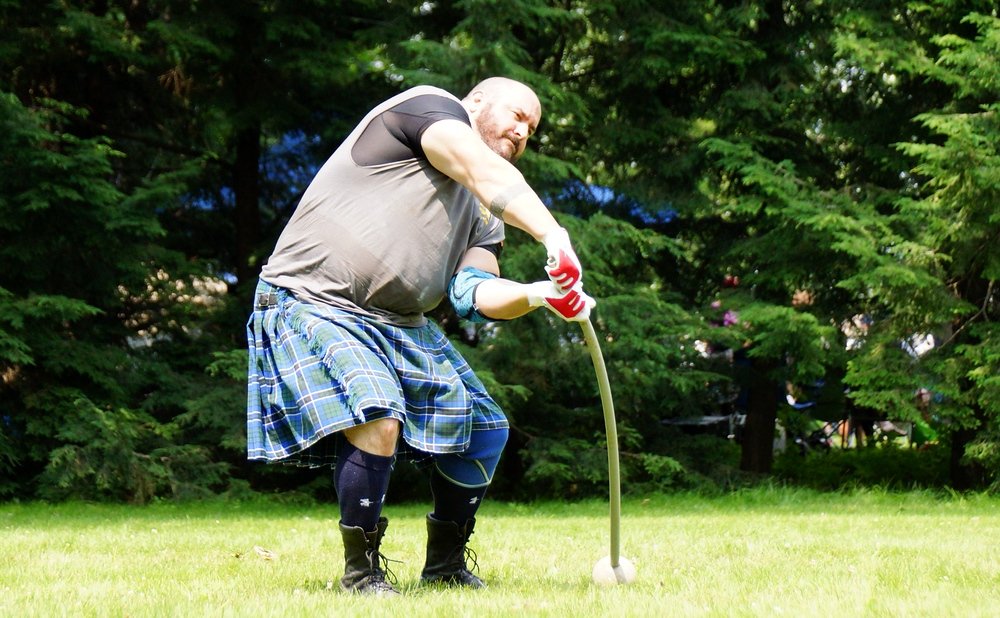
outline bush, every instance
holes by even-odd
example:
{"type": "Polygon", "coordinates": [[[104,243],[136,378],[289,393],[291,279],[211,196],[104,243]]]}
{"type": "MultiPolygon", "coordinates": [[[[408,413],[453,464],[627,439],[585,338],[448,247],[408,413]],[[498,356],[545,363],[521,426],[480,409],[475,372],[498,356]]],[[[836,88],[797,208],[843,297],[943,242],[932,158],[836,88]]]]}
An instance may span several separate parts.
{"type": "Polygon", "coordinates": [[[791,449],[777,456],[772,470],[777,478],[798,485],[823,490],[831,490],[857,486],[876,486],[895,489],[936,488],[948,486],[948,452],[944,447],[933,445],[923,449],[906,448],[890,445],[853,449],[835,449],[823,452],[814,451],[804,455],[791,449]]]}

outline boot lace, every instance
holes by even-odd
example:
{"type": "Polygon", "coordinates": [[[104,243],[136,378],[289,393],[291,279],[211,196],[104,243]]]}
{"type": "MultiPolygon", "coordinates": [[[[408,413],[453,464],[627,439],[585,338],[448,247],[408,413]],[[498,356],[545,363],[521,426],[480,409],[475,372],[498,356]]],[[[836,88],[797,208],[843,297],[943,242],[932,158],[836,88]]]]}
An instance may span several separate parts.
{"type": "Polygon", "coordinates": [[[397,585],[398,581],[396,576],[393,571],[389,568],[389,562],[403,564],[401,560],[391,560],[379,551],[369,552],[369,560],[372,572],[371,579],[373,583],[377,582],[384,583],[388,582],[388,585],[393,586],[397,585]]]}
{"type": "Polygon", "coordinates": [[[467,571],[471,572],[479,570],[477,556],[476,552],[471,547],[465,546],[464,548],[464,557],[463,562],[467,571]],[[471,569],[469,564],[471,560],[471,569]]]}

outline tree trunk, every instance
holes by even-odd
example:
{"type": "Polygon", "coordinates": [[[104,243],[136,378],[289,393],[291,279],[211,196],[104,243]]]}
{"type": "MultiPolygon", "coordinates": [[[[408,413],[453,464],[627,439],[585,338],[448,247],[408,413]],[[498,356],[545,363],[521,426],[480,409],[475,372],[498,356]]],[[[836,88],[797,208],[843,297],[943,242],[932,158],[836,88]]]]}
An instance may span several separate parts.
{"type": "Polygon", "coordinates": [[[977,422],[975,427],[967,427],[955,430],[950,436],[949,479],[952,488],[959,491],[967,491],[980,488],[986,484],[986,475],[982,466],[965,460],[965,454],[968,444],[973,441],[987,424],[985,411],[981,407],[974,405],[973,409],[975,418],[977,422]]]}
{"type": "Polygon", "coordinates": [[[773,445],[776,419],[781,387],[770,377],[771,371],[777,365],[772,361],[756,359],[750,362],[746,372],[748,394],[746,422],[742,445],[740,470],[759,473],[770,473],[773,461],[773,445]]]}

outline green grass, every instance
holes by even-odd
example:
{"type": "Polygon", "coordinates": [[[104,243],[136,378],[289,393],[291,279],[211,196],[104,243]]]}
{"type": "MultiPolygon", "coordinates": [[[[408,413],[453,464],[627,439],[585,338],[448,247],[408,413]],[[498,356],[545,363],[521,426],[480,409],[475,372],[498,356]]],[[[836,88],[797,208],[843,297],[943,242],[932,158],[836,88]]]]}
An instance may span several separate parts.
{"type": "Polygon", "coordinates": [[[639,577],[635,585],[604,589],[590,583],[591,566],[609,550],[606,503],[484,504],[471,545],[479,554],[480,574],[491,586],[482,592],[418,587],[416,583],[422,563],[425,508],[421,505],[389,505],[390,526],[382,549],[392,560],[404,597],[388,600],[354,597],[326,587],[340,576],[342,560],[335,505],[282,504],[277,502],[157,504],[145,507],[81,504],[9,504],[0,506],[0,616],[16,616],[506,616],[996,616],[1000,600],[1000,499],[977,495],[964,497],[924,493],[866,492],[823,494],[799,490],[759,489],[716,498],[682,495],[624,500],[621,552],[636,564],[639,577]],[[255,546],[274,552],[272,560],[260,556],[255,546]]]}

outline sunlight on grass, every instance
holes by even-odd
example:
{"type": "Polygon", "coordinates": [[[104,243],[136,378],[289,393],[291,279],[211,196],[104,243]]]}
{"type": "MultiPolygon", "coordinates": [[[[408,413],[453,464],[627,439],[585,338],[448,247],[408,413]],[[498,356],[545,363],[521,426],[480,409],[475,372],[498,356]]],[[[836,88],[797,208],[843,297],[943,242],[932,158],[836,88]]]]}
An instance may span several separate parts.
{"type": "Polygon", "coordinates": [[[335,589],[343,563],[335,505],[283,505],[276,502],[164,504],[142,507],[78,504],[0,505],[0,616],[305,616],[310,615],[495,616],[988,616],[1000,603],[1000,500],[983,496],[945,497],[921,493],[880,493],[826,494],[774,489],[749,491],[718,498],[683,495],[624,500],[622,527],[623,554],[635,562],[640,579],[632,586],[602,589],[590,583],[590,569],[608,550],[607,504],[596,502],[525,505],[486,503],[471,545],[479,552],[480,574],[491,586],[478,592],[421,587],[417,584],[423,556],[424,506],[391,504],[386,511],[391,523],[383,546],[405,596],[388,602],[349,596],[335,589]]]}

